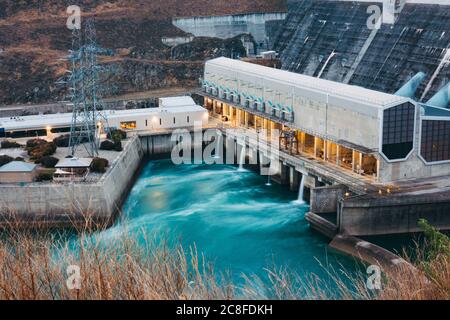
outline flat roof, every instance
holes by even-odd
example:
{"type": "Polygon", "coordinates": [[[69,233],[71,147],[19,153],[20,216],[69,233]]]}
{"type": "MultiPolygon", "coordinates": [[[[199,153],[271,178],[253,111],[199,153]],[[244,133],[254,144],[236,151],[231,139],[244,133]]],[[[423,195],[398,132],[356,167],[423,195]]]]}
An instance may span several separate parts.
{"type": "Polygon", "coordinates": [[[179,96],[177,97],[169,97],[159,98],[159,107],[162,108],[182,107],[183,106],[195,106],[196,104],[192,97],[188,96],[179,96]]]}
{"type": "Polygon", "coordinates": [[[0,167],[0,172],[6,173],[7,172],[31,172],[36,168],[36,164],[27,163],[22,161],[12,161],[0,167]]]}
{"type": "Polygon", "coordinates": [[[227,71],[242,73],[256,77],[273,81],[283,84],[313,91],[320,91],[321,93],[344,98],[355,101],[378,108],[384,108],[410,101],[409,98],[402,97],[361,87],[318,78],[278,69],[268,67],[243,61],[220,57],[206,62],[206,65],[215,66],[227,71]]]}
{"type": "Polygon", "coordinates": [[[55,166],[55,168],[87,168],[91,166],[93,159],[89,158],[79,158],[73,157],[75,158],[69,158],[61,159],[55,166]]]}

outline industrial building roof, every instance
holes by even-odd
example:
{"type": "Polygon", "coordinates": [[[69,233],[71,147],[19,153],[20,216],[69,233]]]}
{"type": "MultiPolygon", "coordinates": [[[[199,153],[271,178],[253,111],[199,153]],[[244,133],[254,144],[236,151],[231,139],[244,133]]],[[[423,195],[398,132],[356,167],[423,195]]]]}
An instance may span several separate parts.
{"type": "Polygon", "coordinates": [[[6,164],[1,167],[0,168],[0,172],[6,173],[7,172],[31,172],[36,168],[35,164],[28,163],[21,161],[13,161],[6,164]]]}
{"type": "Polygon", "coordinates": [[[278,82],[291,86],[301,88],[334,96],[345,98],[374,106],[374,107],[383,108],[399,104],[409,101],[411,99],[381,92],[372,90],[357,86],[350,85],[295,73],[283,70],[271,68],[238,60],[228,59],[230,58],[222,57],[207,61],[207,65],[216,66],[226,71],[242,73],[260,78],[278,82]]]}

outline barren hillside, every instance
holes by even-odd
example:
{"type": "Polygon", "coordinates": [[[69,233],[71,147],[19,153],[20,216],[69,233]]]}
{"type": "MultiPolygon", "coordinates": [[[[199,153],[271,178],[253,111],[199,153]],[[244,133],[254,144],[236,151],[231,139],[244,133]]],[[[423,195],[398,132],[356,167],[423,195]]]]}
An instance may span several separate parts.
{"type": "Polygon", "coordinates": [[[98,41],[102,47],[115,49],[119,54],[115,63],[122,74],[116,74],[114,78],[119,82],[117,93],[173,85],[193,86],[201,70],[201,63],[205,58],[230,52],[242,50],[236,42],[212,41],[210,50],[203,50],[205,40],[199,40],[200,45],[191,44],[192,55],[185,51],[177,58],[186,59],[190,63],[172,63],[170,49],[162,44],[161,37],[183,35],[183,32],[173,26],[170,20],[176,16],[196,16],[285,11],[285,0],[233,0],[221,1],[199,0],[112,0],[108,1],[96,0],[81,0],[77,1],[59,0],[1,0],[0,5],[0,104],[33,103],[58,100],[64,98],[62,88],[55,87],[56,79],[64,73],[65,62],[60,60],[67,52],[71,43],[71,33],[65,26],[67,16],[65,11],[67,6],[78,3],[82,8],[84,17],[95,17],[98,41]],[[154,70],[148,75],[142,70],[154,70]]]}

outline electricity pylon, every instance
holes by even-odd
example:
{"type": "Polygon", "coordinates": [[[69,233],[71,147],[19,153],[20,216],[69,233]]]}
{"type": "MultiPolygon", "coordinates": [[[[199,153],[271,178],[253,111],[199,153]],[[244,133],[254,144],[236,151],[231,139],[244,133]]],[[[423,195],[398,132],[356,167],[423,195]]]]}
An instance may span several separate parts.
{"type": "Polygon", "coordinates": [[[100,140],[99,124],[103,123],[108,128],[107,119],[100,97],[100,73],[106,69],[98,65],[97,55],[113,55],[111,51],[98,47],[96,41],[96,32],[93,20],[87,20],[84,24],[84,30],[77,29],[73,30],[72,39],[72,49],[69,53],[68,59],[71,64],[71,68],[69,80],[71,100],[73,105],[73,111],[69,143],[71,156],[75,156],[78,146],[83,145],[90,157],[98,156],[99,138],[100,140]]]}

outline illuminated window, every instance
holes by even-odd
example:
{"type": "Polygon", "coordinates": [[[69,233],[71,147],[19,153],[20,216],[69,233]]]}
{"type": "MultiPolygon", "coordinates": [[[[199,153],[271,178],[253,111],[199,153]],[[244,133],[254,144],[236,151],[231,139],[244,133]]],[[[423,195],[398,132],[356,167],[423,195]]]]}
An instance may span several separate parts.
{"type": "Polygon", "coordinates": [[[127,130],[131,130],[136,129],[137,125],[136,126],[136,121],[130,121],[126,122],[121,122],[120,125],[121,129],[127,130]]]}

